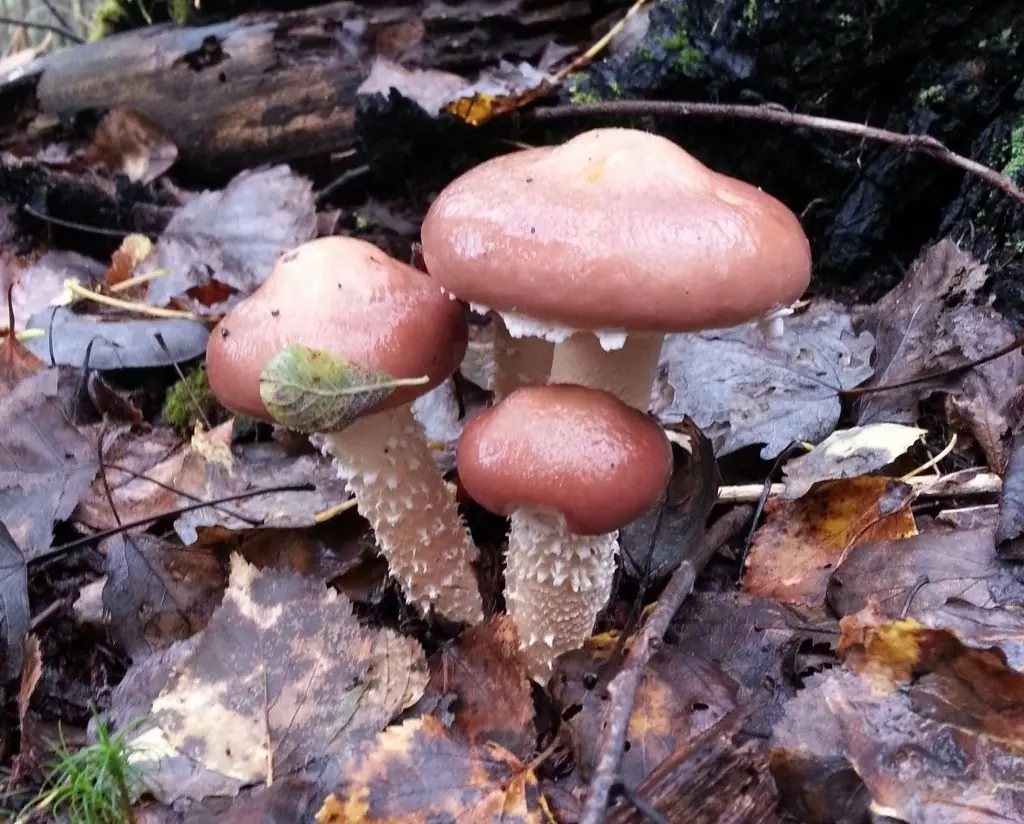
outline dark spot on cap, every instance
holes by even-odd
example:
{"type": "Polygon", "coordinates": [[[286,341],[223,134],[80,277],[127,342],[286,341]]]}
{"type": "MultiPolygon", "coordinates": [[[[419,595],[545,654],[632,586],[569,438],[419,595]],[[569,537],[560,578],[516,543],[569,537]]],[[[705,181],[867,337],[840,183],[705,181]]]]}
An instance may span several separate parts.
{"type": "Polygon", "coordinates": [[[271,311],[271,315],[276,318],[280,316],[280,310],[276,309],[272,310],[271,311]]]}
{"type": "Polygon", "coordinates": [[[297,258],[299,253],[298,250],[291,250],[282,255],[281,260],[282,263],[288,263],[293,261],[297,258]]]}
{"type": "Polygon", "coordinates": [[[221,330],[221,335],[222,339],[226,339],[229,335],[229,331],[226,327],[222,327],[221,330]]]}

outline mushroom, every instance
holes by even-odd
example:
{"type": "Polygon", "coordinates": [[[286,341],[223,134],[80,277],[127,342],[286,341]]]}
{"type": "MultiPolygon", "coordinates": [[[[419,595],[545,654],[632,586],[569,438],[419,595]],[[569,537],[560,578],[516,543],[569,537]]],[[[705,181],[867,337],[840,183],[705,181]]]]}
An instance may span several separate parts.
{"type": "Polygon", "coordinates": [[[324,236],[283,255],[263,284],[223,318],[209,339],[206,364],[211,388],[222,404],[236,412],[322,437],[326,454],[332,454],[361,514],[371,523],[380,548],[408,600],[426,612],[433,611],[452,620],[474,623],[482,619],[482,605],[473,565],[477,551],[410,407],[414,399],[445,381],[458,366],[466,350],[468,334],[463,306],[449,296],[426,274],[394,259],[372,244],[354,238],[324,236]]]}
{"type": "Polygon", "coordinates": [[[518,629],[521,648],[530,673],[537,681],[546,679],[558,655],[581,646],[591,634],[598,614],[610,597],[618,548],[618,530],[651,508],[663,493],[672,473],[672,448],[663,430],[654,420],[604,391],[569,385],[548,384],[522,387],[468,421],[455,454],[460,482],[468,494],[487,510],[510,518],[505,589],[508,612],[518,629]]]}
{"type": "Polygon", "coordinates": [[[449,291],[479,311],[488,307],[499,312],[512,337],[539,337],[555,343],[549,380],[606,389],[634,407],[646,411],[665,333],[728,327],[755,319],[795,301],[809,284],[811,268],[810,246],[796,216],[781,202],[751,185],[716,172],[667,139],[640,130],[610,128],[587,131],[561,145],[521,151],[489,160],[452,181],[431,204],[420,231],[425,268],[449,291]]]}

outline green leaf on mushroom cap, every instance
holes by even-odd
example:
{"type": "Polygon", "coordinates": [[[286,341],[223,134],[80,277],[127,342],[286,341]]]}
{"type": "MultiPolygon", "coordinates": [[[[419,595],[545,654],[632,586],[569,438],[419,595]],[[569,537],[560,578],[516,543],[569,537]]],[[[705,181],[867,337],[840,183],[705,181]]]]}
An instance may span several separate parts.
{"type": "Polygon", "coordinates": [[[269,412],[280,423],[295,430],[307,432],[325,432],[342,430],[383,401],[398,387],[425,384],[430,376],[399,379],[382,372],[365,371],[354,368],[347,360],[324,351],[294,344],[282,350],[267,363],[260,376],[260,395],[269,412]]]}

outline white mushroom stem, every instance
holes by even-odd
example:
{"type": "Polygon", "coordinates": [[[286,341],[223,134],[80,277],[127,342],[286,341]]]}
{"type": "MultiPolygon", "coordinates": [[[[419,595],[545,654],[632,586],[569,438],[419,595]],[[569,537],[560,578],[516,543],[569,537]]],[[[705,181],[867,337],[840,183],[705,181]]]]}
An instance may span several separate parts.
{"type": "Polygon", "coordinates": [[[475,624],[483,619],[482,603],[474,568],[477,550],[432,455],[421,428],[408,404],[362,417],[342,431],[325,435],[326,448],[336,461],[339,473],[356,499],[358,510],[372,525],[379,546],[407,600],[427,612],[433,611],[451,620],[475,624]]]}
{"type": "Polygon", "coordinates": [[[550,676],[555,659],[563,653],[580,648],[591,635],[598,615],[610,598],[618,549],[618,534],[576,535],[569,530],[563,517],[558,514],[521,509],[512,514],[507,555],[505,595],[508,613],[517,627],[522,654],[530,676],[543,684],[550,676]]]}
{"type": "Polygon", "coordinates": [[[492,311],[493,349],[495,366],[494,383],[493,388],[496,400],[502,398],[521,386],[536,383],[546,383],[551,369],[554,348],[554,344],[547,340],[532,336],[512,337],[500,314],[492,311]]]}
{"type": "Polygon", "coordinates": [[[549,381],[553,383],[567,383],[608,391],[630,406],[645,412],[649,410],[652,391],[664,338],[662,334],[628,333],[622,348],[605,350],[595,334],[580,331],[555,346],[549,381]]]}

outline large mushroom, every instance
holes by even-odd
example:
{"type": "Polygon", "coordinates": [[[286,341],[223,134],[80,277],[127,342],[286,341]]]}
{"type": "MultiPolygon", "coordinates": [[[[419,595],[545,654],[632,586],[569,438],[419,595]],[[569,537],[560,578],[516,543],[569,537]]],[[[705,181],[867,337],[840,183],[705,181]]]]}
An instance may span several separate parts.
{"type": "Polygon", "coordinates": [[[282,256],[264,283],[226,315],[208,340],[207,369],[211,388],[222,404],[236,412],[322,437],[356,499],[359,512],[372,524],[379,546],[407,599],[427,612],[432,611],[452,620],[474,623],[482,619],[481,599],[473,565],[477,552],[410,407],[413,400],[445,381],[460,364],[469,339],[463,306],[444,293],[429,276],[391,257],[371,243],[352,238],[326,237],[305,244],[282,256]]]}
{"type": "Polygon", "coordinates": [[[636,408],[646,411],[665,333],[728,327],[766,316],[795,301],[809,284],[811,268],[810,246],[796,216],[780,201],[749,184],[715,172],[669,140],[640,130],[612,128],[588,131],[559,146],[530,149],[494,158],[468,171],[447,186],[432,203],[420,230],[425,268],[449,291],[477,309],[498,311],[511,337],[537,337],[555,343],[549,380],[606,389],[636,408]]]}
{"type": "Polygon", "coordinates": [[[581,646],[592,632],[596,618],[610,596],[618,547],[617,530],[649,510],[664,492],[672,471],[672,448],[663,430],[652,419],[604,391],[575,386],[547,384],[522,387],[468,421],[456,450],[459,479],[470,496],[486,509],[511,518],[506,565],[506,599],[508,611],[519,632],[521,649],[532,677],[545,681],[558,655],[581,646]]]}

